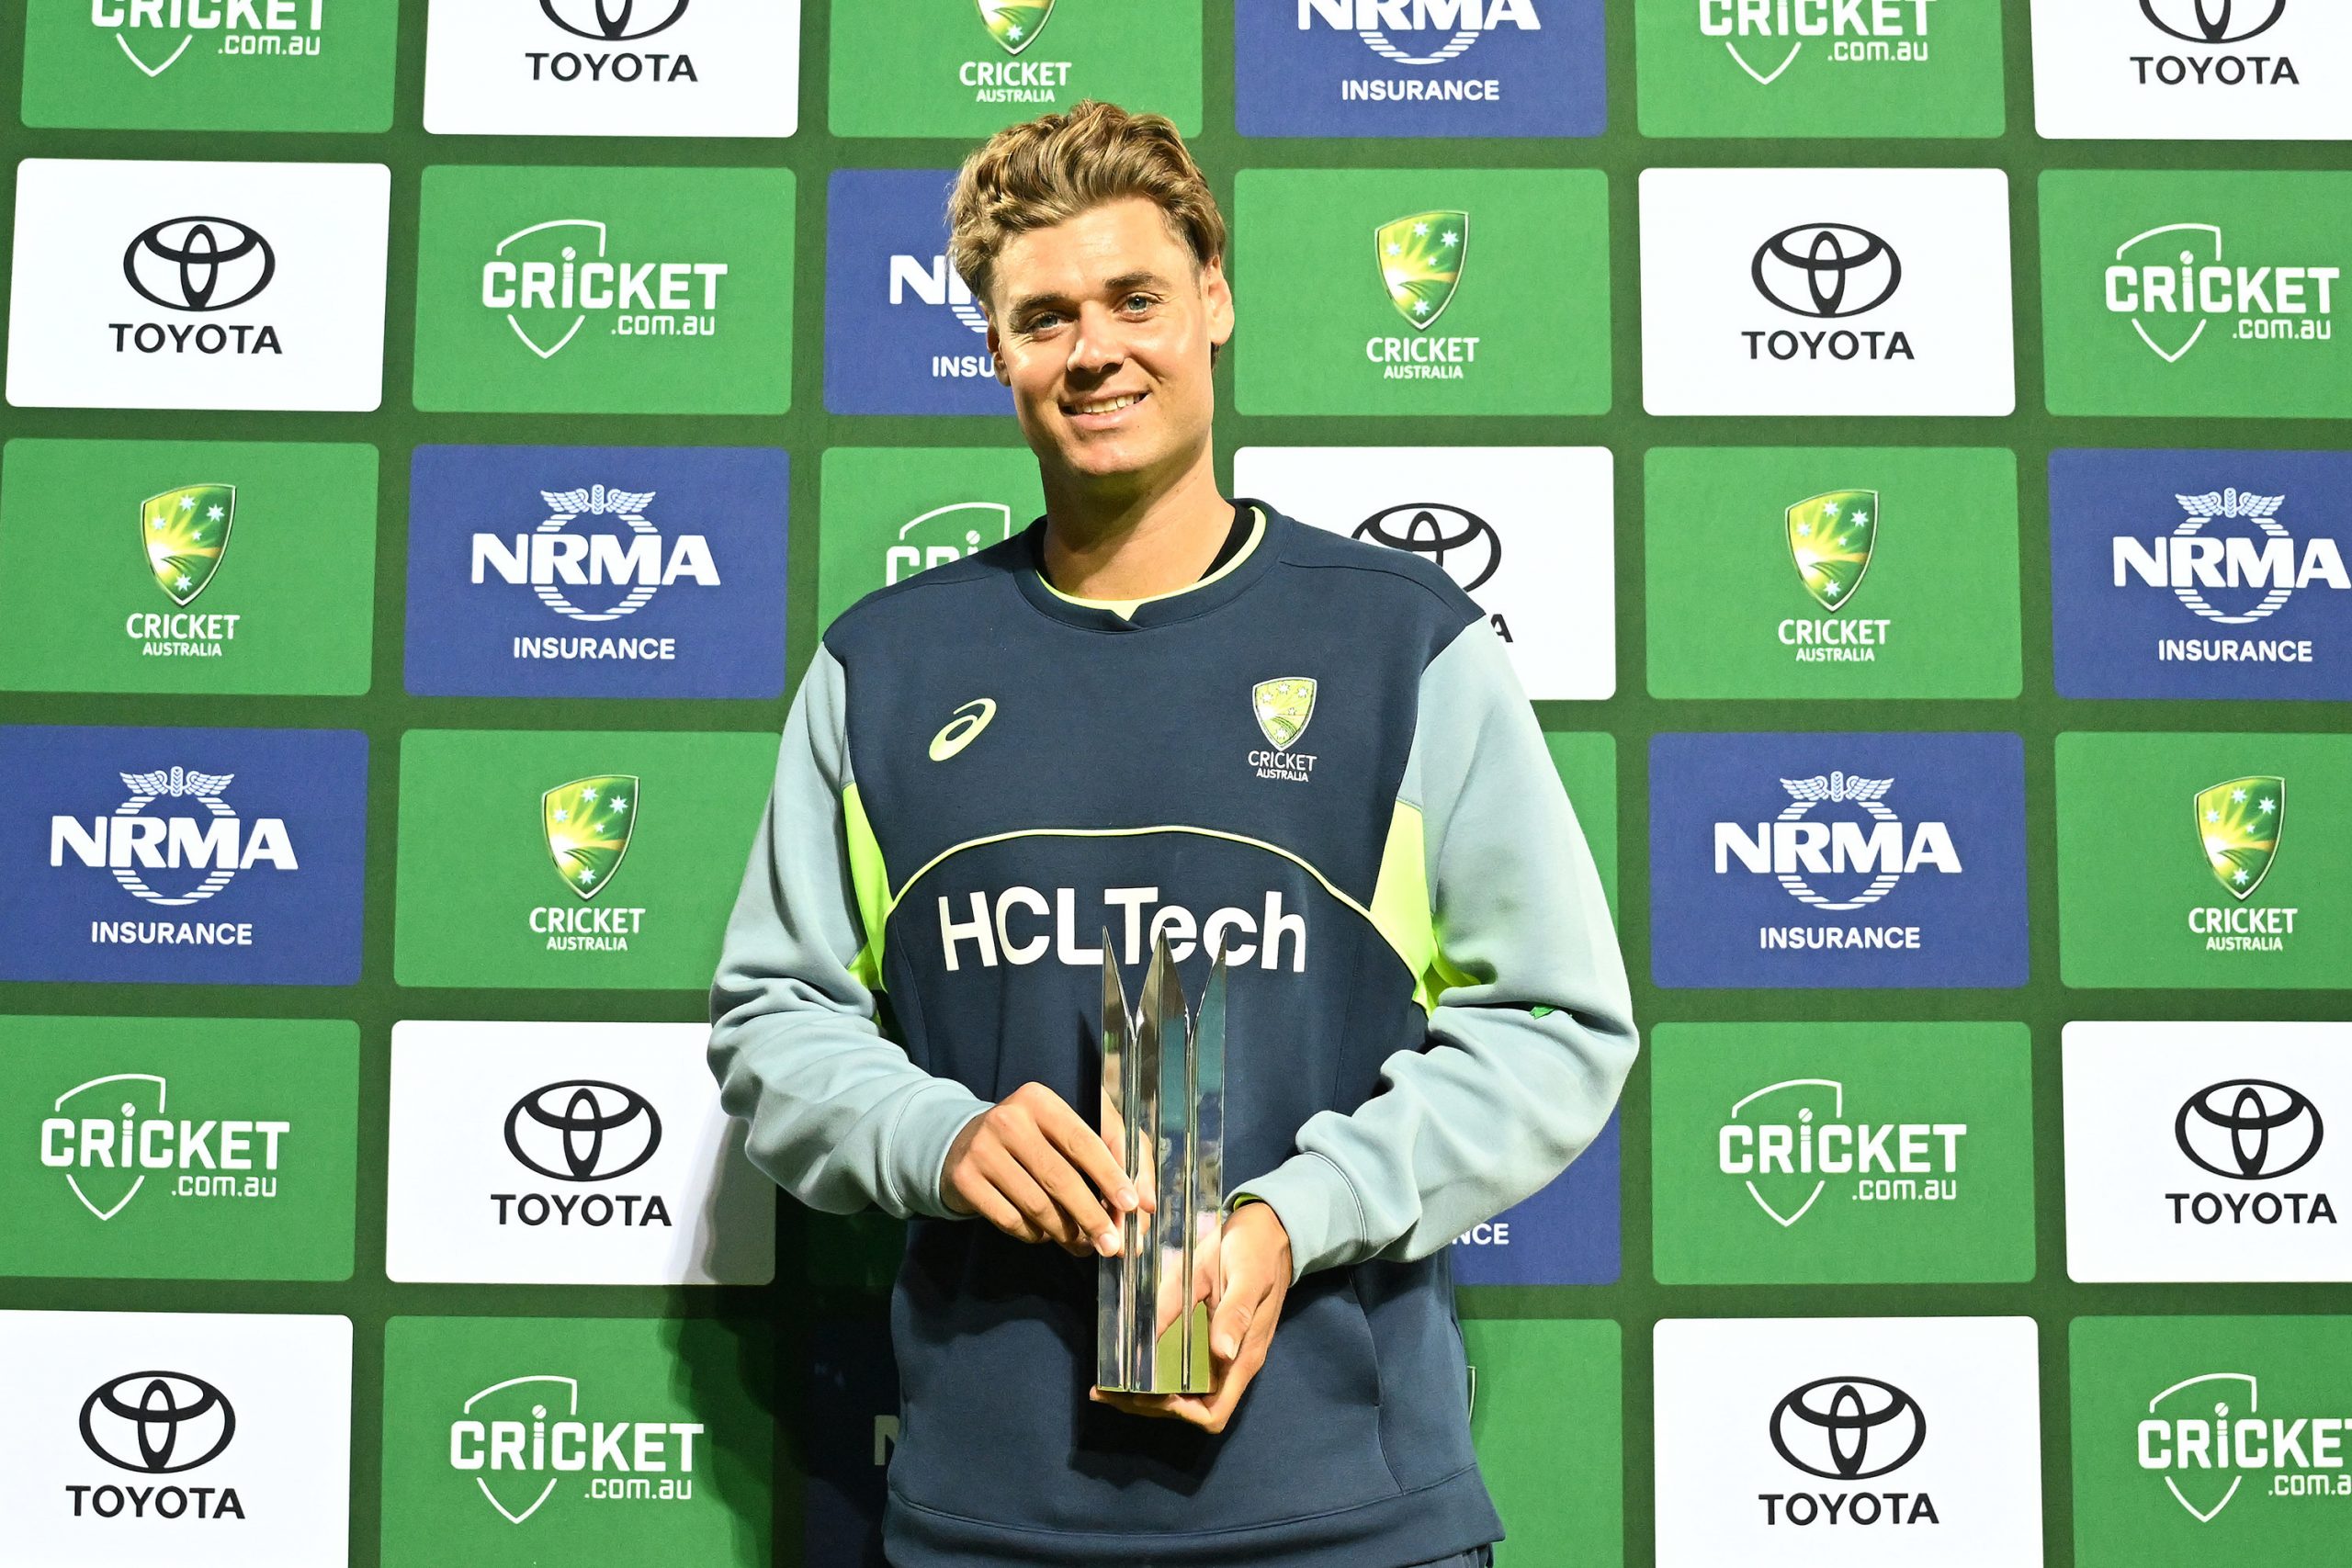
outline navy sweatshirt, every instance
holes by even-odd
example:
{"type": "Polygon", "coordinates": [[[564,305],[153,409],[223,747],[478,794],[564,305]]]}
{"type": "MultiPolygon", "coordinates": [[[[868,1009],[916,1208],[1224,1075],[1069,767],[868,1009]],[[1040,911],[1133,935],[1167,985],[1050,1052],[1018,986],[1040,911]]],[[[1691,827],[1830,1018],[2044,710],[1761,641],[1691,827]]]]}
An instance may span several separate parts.
{"type": "Polygon", "coordinates": [[[1249,503],[1258,525],[1238,555],[1190,588],[1120,606],[1062,595],[1040,573],[1043,520],[1001,544],[867,595],[831,626],[797,694],[712,992],[711,1064],[761,1169],[818,1210],[879,1208],[910,1222],[890,1313],[902,1402],[884,1529],[898,1568],[1080,1564],[1405,1568],[1501,1537],[1471,1445],[1464,1345],[1453,1310],[1448,1242],[1550,1181],[1602,1128],[1636,1051],[1623,969],[1593,864],[1504,649],[1474,604],[1432,565],[1249,503]],[[1166,933],[1190,996],[1219,951],[1229,968],[1226,1169],[1232,1191],[1272,1203],[1292,1238],[1295,1276],[1264,1365],[1222,1435],[1091,1404],[1097,1263],[948,1212],[940,1186],[946,1149],[967,1121],[1033,1079],[1088,1114],[1099,1089],[1100,943],[1106,930],[1132,995],[1156,937],[1166,933]]]}

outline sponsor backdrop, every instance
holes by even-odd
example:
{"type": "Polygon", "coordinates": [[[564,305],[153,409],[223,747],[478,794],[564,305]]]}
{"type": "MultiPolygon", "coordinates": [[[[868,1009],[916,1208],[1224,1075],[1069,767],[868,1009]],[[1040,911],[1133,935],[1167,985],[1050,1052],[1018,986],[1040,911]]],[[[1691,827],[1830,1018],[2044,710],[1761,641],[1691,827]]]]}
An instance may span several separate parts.
{"type": "Polygon", "coordinates": [[[864,593],[1007,537],[1042,507],[972,297],[944,264],[941,203],[958,158],[993,127],[1094,94],[1174,117],[1231,215],[1241,327],[1220,367],[1220,476],[1317,525],[1438,561],[1507,638],[1620,919],[1647,1045],[1617,1118],[1561,1182],[1453,1243],[1478,1440],[1519,1567],[1718,1564],[2127,1565],[2337,1561],[2352,1528],[2352,1021],[2351,458],[2352,12],[2327,0],[30,0],[0,25],[6,409],[0,428],[0,1499],[12,1564],[868,1566],[898,1414],[882,1313],[897,1227],[804,1213],[748,1166],[702,1063],[703,990],[795,682],[829,620],[864,593]]]}

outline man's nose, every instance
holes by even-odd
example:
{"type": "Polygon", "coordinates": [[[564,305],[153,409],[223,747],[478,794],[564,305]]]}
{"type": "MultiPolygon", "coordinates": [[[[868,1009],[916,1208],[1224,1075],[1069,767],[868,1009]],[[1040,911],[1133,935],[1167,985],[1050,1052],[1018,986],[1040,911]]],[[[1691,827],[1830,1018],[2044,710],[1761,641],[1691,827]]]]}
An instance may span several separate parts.
{"type": "Polygon", "coordinates": [[[1124,324],[1111,312],[1090,305],[1080,310],[1068,363],[1072,371],[1091,375],[1103,373],[1116,367],[1125,357],[1124,324]]]}

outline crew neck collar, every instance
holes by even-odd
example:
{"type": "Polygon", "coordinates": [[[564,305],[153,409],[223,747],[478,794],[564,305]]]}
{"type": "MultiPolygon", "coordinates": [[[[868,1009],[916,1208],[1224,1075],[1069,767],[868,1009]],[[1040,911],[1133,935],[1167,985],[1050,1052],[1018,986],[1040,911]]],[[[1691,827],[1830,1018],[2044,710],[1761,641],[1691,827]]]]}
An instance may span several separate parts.
{"type": "Polygon", "coordinates": [[[1254,517],[1250,537],[1237,555],[1202,580],[1168,592],[1132,601],[1092,600],[1071,595],[1055,588],[1046,580],[1042,569],[1046,518],[1036,518],[1023,533],[1023,558],[1015,576],[1021,591],[1033,605],[1053,618],[1091,630],[1130,632],[1193,618],[1230,601],[1263,575],[1278,554],[1278,532],[1285,521],[1261,502],[1235,497],[1235,505],[1249,508],[1254,517]]]}

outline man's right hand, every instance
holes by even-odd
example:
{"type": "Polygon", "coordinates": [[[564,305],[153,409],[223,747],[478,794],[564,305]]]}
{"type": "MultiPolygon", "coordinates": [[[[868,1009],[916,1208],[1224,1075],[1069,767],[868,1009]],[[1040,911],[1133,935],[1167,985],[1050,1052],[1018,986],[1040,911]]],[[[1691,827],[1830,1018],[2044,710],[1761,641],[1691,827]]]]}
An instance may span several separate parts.
{"type": "Polygon", "coordinates": [[[1097,1131],[1049,1088],[1031,1081],[967,1123],[951,1144],[942,1176],[943,1199],[955,1213],[975,1213],[1023,1242],[1053,1241],[1075,1256],[1114,1256],[1120,1250],[1121,1216],[1141,1205],[1137,1191],[1097,1131]]]}

